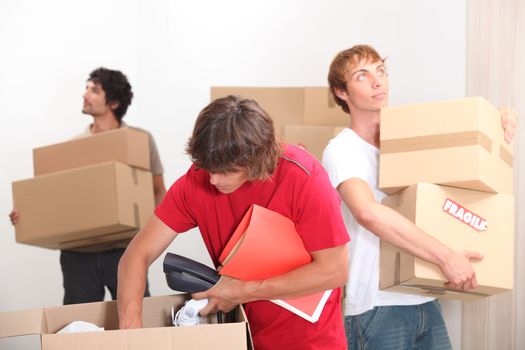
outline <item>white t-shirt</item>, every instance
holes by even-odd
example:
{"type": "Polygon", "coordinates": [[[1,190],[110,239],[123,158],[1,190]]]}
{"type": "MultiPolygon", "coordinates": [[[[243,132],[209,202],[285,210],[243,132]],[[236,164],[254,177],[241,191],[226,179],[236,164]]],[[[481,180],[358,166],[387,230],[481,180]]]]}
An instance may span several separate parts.
{"type": "MultiPolygon", "coordinates": [[[[345,315],[358,315],[372,309],[376,306],[401,305],[417,305],[433,300],[432,298],[408,294],[383,291],[379,290],[379,238],[375,235],[357,223],[347,206],[343,202],[342,211],[346,226],[351,238],[349,253],[350,257],[349,277],[346,288],[345,315]]],[[[324,151],[322,162],[329,175],[331,183],[335,188],[343,182],[352,178],[359,178],[365,181],[371,189],[376,201],[380,202],[387,195],[378,189],[378,173],[379,149],[364,140],[349,128],[345,128],[331,140],[324,151]]]]}

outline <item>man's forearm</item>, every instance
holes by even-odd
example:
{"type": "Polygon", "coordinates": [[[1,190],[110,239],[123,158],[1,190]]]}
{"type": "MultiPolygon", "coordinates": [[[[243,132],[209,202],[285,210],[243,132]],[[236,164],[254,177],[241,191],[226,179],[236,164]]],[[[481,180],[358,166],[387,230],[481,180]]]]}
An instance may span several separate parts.
{"type": "Polygon", "coordinates": [[[126,251],[119,264],[118,275],[117,301],[118,305],[119,325],[120,329],[134,328],[138,328],[142,327],[142,304],[146,281],[147,271],[147,266],[137,261],[133,261],[128,251],[126,251]]]}
{"type": "Polygon", "coordinates": [[[120,328],[134,328],[142,326],[141,313],[142,307],[142,303],[146,282],[147,271],[151,263],[156,260],[159,256],[176,237],[177,233],[170,228],[153,214],[148,220],[140,232],[136,235],[127,248],[119,263],[118,276],[118,286],[117,293],[120,328]]]}
{"type": "Polygon", "coordinates": [[[313,252],[314,258],[311,263],[291,271],[283,275],[271,278],[261,281],[248,282],[245,291],[250,299],[257,300],[280,299],[298,297],[308,295],[343,286],[348,278],[348,251],[347,244],[339,247],[324,249],[322,254],[333,255],[329,260],[316,259],[315,255],[319,252],[313,252]]]}
{"type": "Polygon", "coordinates": [[[343,286],[346,282],[348,275],[348,248],[345,244],[341,246],[310,252],[313,258],[312,262],[279,276],[260,281],[243,281],[225,276],[212,288],[204,292],[194,294],[195,299],[207,298],[210,303],[201,311],[201,315],[206,315],[211,312],[232,310],[236,305],[258,300],[284,299],[308,295],[343,286]]]}
{"type": "Polygon", "coordinates": [[[418,257],[435,264],[440,268],[444,275],[448,280],[447,286],[454,289],[467,290],[477,287],[477,283],[475,271],[473,267],[470,263],[470,259],[480,260],[483,256],[476,252],[463,251],[459,252],[452,251],[449,247],[440,242],[435,238],[424,232],[418,228],[410,221],[391,209],[379,204],[375,204],[374,214],[367,216],[372,217],[367,222],[363,222],[363,226],[383,239],[395,245],[404,249],[418,257]]]}

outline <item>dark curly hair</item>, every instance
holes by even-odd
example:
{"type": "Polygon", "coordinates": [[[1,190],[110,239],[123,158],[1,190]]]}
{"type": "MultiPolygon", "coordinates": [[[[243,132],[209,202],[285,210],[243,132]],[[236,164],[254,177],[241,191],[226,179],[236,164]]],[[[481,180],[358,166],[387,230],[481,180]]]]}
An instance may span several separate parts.
{"type": "Polygon", "coordinates": [[[246,167],[248,171],[248,180],[252,181],[268,179],[276,168],[279,158],[282,153],[282,147],[275,133],[273,121],[267,113],[253,100],[230,95],[224,98],[220,98],[212,102],[200,112],[195,123],[192,135],[188,142],[186,150],[193,162],[197,167],[213,173],[220,173],[236,171],[238,167],[246,167]]]}
{"type": "Polygon", "coordinates": [[[119,104],[117,106],[113,111],[118,121],[121,122],[130,104],[133,97],[132,88],[126,76],[121,71],[108,69],[103,67],[100,67],[91,72],[87,81],[90,81],[96,84],[100,84],[106,95],[106,103],[109,104],[116,102],[119,104]]]}

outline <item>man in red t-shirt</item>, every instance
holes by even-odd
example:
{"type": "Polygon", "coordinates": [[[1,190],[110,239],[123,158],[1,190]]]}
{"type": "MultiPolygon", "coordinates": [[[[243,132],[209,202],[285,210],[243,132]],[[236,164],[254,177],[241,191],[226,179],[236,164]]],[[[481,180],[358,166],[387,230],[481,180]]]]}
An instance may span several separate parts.
{"type": "Polygon", "coordinates": [[[308,153],[296,147],[279,143],[275,134],[272,120],[255,101],[230,96],[214,101],[199,114],[187,148],[194,165],[174,183],[145,226],[130,244],[119,265],[118,303],[120,328],[141,328],[141,309],[146,273],[149,266],[167,247],[179,233],[198,227],[215,266],[219,267],[219,256],[247,210],[254,204],[273,210],[291,219],[312,259],[310,263],[282,275],[259,281],[244,281],[225,276],[213,287],[207,291],[193,295],[195,299],[208,298],[208,305],[200,312],[203,316],[216,311],[229,311],[240,304],[244,304],[256,349],[347,349],[341,313],[341,287],[346,281],[348,269],[348,236],[342,219],[338,197],[321,165],[308,153]],[[317,322],[312,323],[267,300],[305,296],[329,289],[333,290],[317,322]]]}

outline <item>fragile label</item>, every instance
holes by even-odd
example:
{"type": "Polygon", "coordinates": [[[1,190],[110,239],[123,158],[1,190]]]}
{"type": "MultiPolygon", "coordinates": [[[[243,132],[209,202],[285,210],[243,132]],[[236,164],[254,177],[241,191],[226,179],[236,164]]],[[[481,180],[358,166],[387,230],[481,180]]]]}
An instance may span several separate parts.
{"type": "Polygon", "coordinates": [[[487,230],[487,221],[478,215],[460,205],[454,201],[447,198],[442,208],[445,212],[478,231],[483,231],[487,230]]]}

